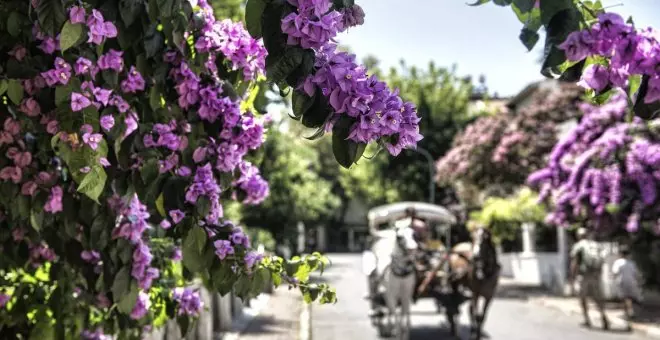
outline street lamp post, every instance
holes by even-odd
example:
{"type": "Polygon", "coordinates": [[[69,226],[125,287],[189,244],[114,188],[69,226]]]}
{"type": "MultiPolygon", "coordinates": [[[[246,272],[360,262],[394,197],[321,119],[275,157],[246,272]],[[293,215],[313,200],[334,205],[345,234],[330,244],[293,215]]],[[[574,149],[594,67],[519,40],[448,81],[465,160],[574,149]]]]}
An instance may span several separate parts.
{"type": "Polygon", "coordinates": [[[429,203],[434,204],[435,202],[435,173],[434,160],[430,153],[426,150],[420,147],[415,148],[417,149],[410,149],[424,156],[428,162],[430,178],[429,179],[429,203]]]}

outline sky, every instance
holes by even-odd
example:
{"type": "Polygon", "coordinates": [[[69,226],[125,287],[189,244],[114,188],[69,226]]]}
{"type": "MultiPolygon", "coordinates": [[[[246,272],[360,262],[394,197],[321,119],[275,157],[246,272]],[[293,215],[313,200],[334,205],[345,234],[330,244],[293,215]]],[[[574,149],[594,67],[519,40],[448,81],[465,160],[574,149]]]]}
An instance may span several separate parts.
{"type": "MultiPolygon", "coordinates": [[[[501,96],[510,96],[517,93],[530,83],[542,79],[539,60],[543,50],[543,35],[534,50],[529,53],[517,38],[522,27],[510,7],[500,7],[491,3],[473,8],[465,3],[475,0],[355,0],[366,12],[364,25],[352,28],[338,37],[339,44],[348,46],[360,59],[368,55],[374,55],[381,61],[380,66],[384,68],[398,66],[399,60],[404,59],[407,65],[426,67],[431,60],[438,66],[449,67],[456,63],[458,75],[472,75],[475,81],[481,73],[486,76],[486,83],[491,94],[496,92],[501,96]]],[[[602,0],[604,7],[615,6],[608,9],[625,17],[632,16],[637,27],[653,26],[660,29],[660,0],[602,0]]]]}

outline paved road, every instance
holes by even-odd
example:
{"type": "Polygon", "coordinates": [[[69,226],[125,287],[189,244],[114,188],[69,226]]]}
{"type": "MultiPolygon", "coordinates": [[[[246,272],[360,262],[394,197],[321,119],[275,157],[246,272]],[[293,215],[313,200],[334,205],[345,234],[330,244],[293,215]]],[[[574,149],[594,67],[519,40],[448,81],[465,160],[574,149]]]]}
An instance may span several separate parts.
{"type": "MultiPolygon", "coordinates": [[[[589,339],[600,340],[628,340],[647,339],[640,335],[620,332],[607,332],[583,329],[578,326],[579,319],[549,308],[530,303],[520,296],[516,298],[500,297],[493,301],[486,320],[485,329],[487,339],[500,340],[585,340],[589,339]]],[[[312,311],[312,340],[374,340],[379,339],[367,316],[369,304],[361,298],[366,294],[366,281],[360,270],[360,256],[353,254],[330,254],[333,265],[322,277],[324,281],[330,283],[337,288],[339,302],[334,306],[327,306],[314,305],[312,311]]],[[[418,302],[413,308],[413,328],[411,332],[411,340],[436,340],[446,338],[448,334],[443,317],[437,313],[432,300],[425,299],[418,302]]],[[[464,308],[461,318],[461,338],[467,339],[469,334],[467,314],[467,308],[464,308]]]]}

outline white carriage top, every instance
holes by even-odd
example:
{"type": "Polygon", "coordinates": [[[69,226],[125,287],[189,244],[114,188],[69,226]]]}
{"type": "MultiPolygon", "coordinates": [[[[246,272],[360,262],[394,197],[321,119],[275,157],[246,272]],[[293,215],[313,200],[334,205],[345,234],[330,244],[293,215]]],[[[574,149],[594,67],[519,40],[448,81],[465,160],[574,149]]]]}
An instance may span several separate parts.
{"type": "Polygon", "coordinates": [[[399,202],[373,208],[368,212],[367,216],[369,223],[369,227],[372,234],[378,234],[377,226],[382,223],[401,220],[407,218],[407,210],[411,208],[414,210],[416,218],[422,219],[428,222],[438,222],[448,224],[456,224],[456,219],[452,213],[447,209],[441,206],[423,202],[399,202]]]}

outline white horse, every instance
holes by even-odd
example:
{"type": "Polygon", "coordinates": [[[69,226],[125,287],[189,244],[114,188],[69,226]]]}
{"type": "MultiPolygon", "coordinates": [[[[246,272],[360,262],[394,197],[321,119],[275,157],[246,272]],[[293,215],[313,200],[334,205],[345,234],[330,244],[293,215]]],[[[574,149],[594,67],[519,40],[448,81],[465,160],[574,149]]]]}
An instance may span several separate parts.
{"type": "Polygon", "coordinates": [[[387,310],[385,317],[387,321],[387,329],[380,330],[387,335],[392,331],[398,339],[405,340],[409,339],[409,332],[411,325],[410,309],[416,281],[413,257],[414,253],[419,247],[413,236],[414,232],[411,226],[411,218],[395,222],[395,229],[379,231],[377,235],[378,239],[374,244],[372,250],[375,256],[376,272],[379,278],[378,283],[378,290],[384,293],[387,310]]]}

